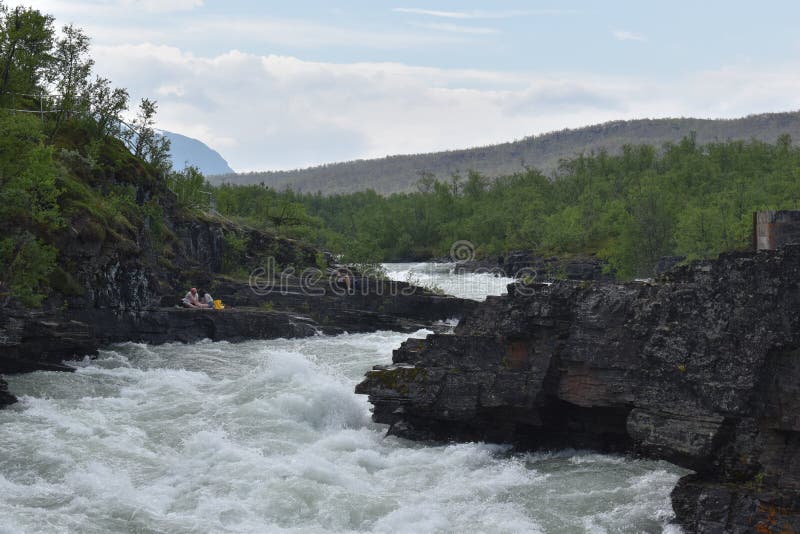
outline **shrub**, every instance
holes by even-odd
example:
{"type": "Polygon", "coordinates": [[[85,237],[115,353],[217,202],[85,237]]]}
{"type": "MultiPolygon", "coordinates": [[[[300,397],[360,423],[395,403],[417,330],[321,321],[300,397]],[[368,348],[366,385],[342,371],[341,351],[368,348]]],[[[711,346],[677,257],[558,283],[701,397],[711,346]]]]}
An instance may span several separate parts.
{"type": "Polygon", "coordinates": [[[245,235],[240,235],[234,232],[225,233],[224,240],[225,242],[223,260],[223,271],[227,273],[241,273],[243,269],[242,264],[245,258],[245,253],[249,244],[249,238],[245,235]]]}
{"type": "Polygon", "coordinates": [[[28,232],[0,240],[0,296],[4,305],[12,298],[27,306],[39,307],[46,296],[46,292],[49,288],[46,282],[56,267],[57,250],[52,246],[44,243],[28,232]]]}

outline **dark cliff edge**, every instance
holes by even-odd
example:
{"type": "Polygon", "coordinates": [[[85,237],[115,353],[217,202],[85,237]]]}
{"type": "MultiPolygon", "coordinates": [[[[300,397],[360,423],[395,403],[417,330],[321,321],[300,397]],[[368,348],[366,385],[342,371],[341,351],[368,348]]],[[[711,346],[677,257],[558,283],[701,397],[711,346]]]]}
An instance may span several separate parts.
{"type": "MultiPolygon", "coordinates": [[[[252,339],[296,338],[317,335],[392,330],[408,332],[433,327],[435,322],[461,317],[478,302],[445,296],[433,295],[422,289],[399,282],[364,280],[357,290],[348,293],[325,279],[312,286],[295,278],[284,280],[283,286],[263,296],[253,292],[248,284],[227,279],[214,279],[215,295],[227,303],[224,310],[187,309],[178,307],[131,307],[129,300],[134,291],[118,280],[128,281],[133,274],[120,269],[107,287],[102,285],[100,293],[122,296],[122,300],[113,299],[109,304],[51,311],[16,308],[0,310],[0,375],[43,370],[72,371],[66,360],[81,359],[112,343],[129,341],[156,344],[171,342],[190,343],[205,339],[237,342],[252,339]]],[[[16,402],[0,377],[0,407],[16,402]]],[[[176,303],[180,297],[174,293],[163,297],[153,293],[145,302],[176,303]]],[[[144,272],[140,278],[147,281],[149,273],[144,272]]]]}
{"type": "MultiPolygon", "coordinates": [[[[110,308],[104,309],[76,310],[68,314],[54,314],[24,310],[13,310],[0,313],[0,373],[13,373],[40,370],[71,370],[69,366],[61,362],[94,354],[98,348],[112,343],[129,341],[156,344],[171,342],[189,343],[205,339],[235,341],[305,337],[323,333],[330,334],[364,332],[387,329],[409,332],[429,326],[435,321],[458,317],[477,303],[454,298],[424,295],[387,298],[393,303],[390,311],[370,311],[369,300],[384,301],[383,297],[372,295],[348,295],[340,299],[354,302],[336,302],[339,298],[319,297],[318,310],[310,311],[310,305],[300,306],[305,312],[251,307],[232,307],[222,310],[201,310],[178,308],[160,308],[142,309],[132,313],[110,308]]],[[[277,303],[290,295],[281,295],[269,301],[277,303]]]]}
{"type": "Polygon", "coordinates": [[[508,297],[491,297],[460,322],[453,335],[433,334],[422,340],[410,339],[394,352],[393,365],[374,368],[356,388],[374,404],[373,420],[390,425],[389,434],[420,440],[482,440],[513,443],[521,449],[575,447],[640,454],[673,462],[696,472],[681,479],[671,495],[677,522],[690,532],[797,532],[800,525],[800,246],[787,246],[777,251],[723,254],[718,260],[698,262],[671,270],[654,283],[568,282],[509,286],[508,297]]]}
{"type": "Polygon", "coordinates": [[[613,273],[608,273],[604,270],[607,266],[607,261],[592,255],[580,255],[559,257],[555,256],[543,256],[531,251],[515,251],[493,258],[457,262],[454,268],[456,273],[489,273],[516,278],[528,278],[540,282],[559,279],[568,280],[605,280],[610,281],[614,279],[613,273]]]}

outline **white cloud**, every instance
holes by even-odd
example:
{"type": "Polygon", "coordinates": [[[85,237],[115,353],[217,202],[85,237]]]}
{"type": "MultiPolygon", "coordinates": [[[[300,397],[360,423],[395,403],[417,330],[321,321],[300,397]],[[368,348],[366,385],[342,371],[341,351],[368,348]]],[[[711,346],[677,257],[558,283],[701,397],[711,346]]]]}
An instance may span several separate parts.
{"type": "Polygon", "coordinates": [[[173,95],[178,97],[182,97],[185,95],[185,91],[183,87],[179,85],[166,85],[156,88],[156,94],[160,96],[169,96],[173,95]]]}
{"type": "Polygon", "coordinates": [[[800,108],[800,65],[794,63],[758,68],[748,64],[697,73],[665,82],[638,77],[588,75],[582,72],[551,74],[430,68],[393,63],[362,63],[342,64],[306,61],[288,56],[246,54],[235,50],[212,57],[197,56],[173,47],[146,44],[96,47],[97,72],[130,89],[134,99],[154,95],[159,101],[159,127],[201,139],[221,152],[236,170],[259,170],[302,167],[313,164],[402,153],[415,153],[496,143],[544,132],[611,120],[649,117],[690,116],[731,118],[752,113],[800,108]]]}
{"type": "Polygon", "coordinates": [[[628,31],[624,30],[613,30],[612,33],[615,39],[622,41],[638,41],[643,42],[647,40],[645,36],[641,34],[628,31]]]}
{"type": "Polygon", "coordinates": [[[61,0],[38,0],[35,7],[44,12],[57,14],[60,20],[63,17],[69,18],[78,15],[86,15],[94,17],[113,15],[118,16],[143,12],[152,13],[166,13],[188,11],[204,6],[204,0],[71,0],[67,1],[61,0]]]}
{"type": "Polygon", "coordinates": [[[117,0],[117,3],[123,7],[157,13],[162,12],[190,11],[203,6],[204,0],[117,0]]]}
{"type": "MultiPolygon", "coordinates": [[[[473,31],[459,31],[453,26],[450,31],[454,34],[435,34],[419,31],[391,31],[387,32],[371,31],[324,24],[297,19],[217,17],[208,19],[195,20],[180,28],[159,26],[156,22],[145,28],[131,26],[90,23],[82,25],[87,34],[96,42],[106,45],[119,45],[149,42],[168,42],[194,45],[206,42],[209,35],[234,36],[239,42],[278,45],[309,49],[331,46],[354,46],[379,49],[420,48],[446,44],[463,44],[466,38],[455,33],[485,33],[484,29],[478,28],[473,31]]],[[[428,28],[446,31],[446,28],[428,28]]]]}
{"type": "Polygon", "coordinates": [[[501,19],[512,18],[521,16],[570,15],[581,13],[576,10],[552,9],[517,10],[495,11],[472,10],[468,11],[445,11],[416,8],[393,8],[393,12],[454,19],[501,19]]]}
{"type": "Polygon", "coordinates": [[[285,18],[261,15],[248,17],[231,15],[207,17],[201,14],[192,17],[181,15],[181,24],[176,24],[168,18],[154,17],[153,13],[177,12],[203,6],[203,0],[82,0],[66,2],[58,0],[41,0],[40,10],[54,14],[60,24],[78,20],[86,20],[80,25],[95,42],[105,45],[137,44],[146,42],[179,44],[189,48],[203,47],[209,43],[209,35],[220,41],[235,42],[240,46],[268,44],[307,49],[335,46],[349,46],[384,50],[393,49],[424,49],[431,46],[450,44],[459,45],[466,43],[468,33],[479,34],[486,30],[460,31],[456,28],[439,28],[439,33],[408,30],[377,31],[358,27],[313,21],[300,18],[285,18]]]}
{"type": "Polygon", "coordinates": [[[341,45],[383,49],[403,47],[423,48],[431,45],[463,42],[463,38],[450,35],[432,35],[421,32],[397,31],[372,31],[349,27],[325,24],[299,19],[287,19],[267,17],[246,18],[234,17],[220,17],[195,22],[180,32],[183,36],[193,39],[207,39],[209,35],[234,35],[238,38],[302,48],[314,48],[332,45],[341,45]]]}
{"type": "Polygon", "coordinates": [[[460,33],[478,35],[488,35],[498,33],[498,30],[492,28],[480,27],[466,26],[447,23],[414,23],[413,25],[417,27],[438,31],[454,33],[460,33]]]}

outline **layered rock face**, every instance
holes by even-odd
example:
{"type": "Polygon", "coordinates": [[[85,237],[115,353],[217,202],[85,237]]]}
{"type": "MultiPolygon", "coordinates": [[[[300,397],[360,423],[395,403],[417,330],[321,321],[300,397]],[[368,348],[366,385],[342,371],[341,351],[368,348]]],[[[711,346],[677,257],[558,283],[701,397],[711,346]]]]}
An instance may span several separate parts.
{"type": "Polygon", "coordinates": [[[681,479],[672,496],[678,522],[691,532],[791,532],[800,530],[800,308],[800,246],[789,246],[777,251],[727,254],[712,262],[700,262],[673,270],[655,283],[568,283],[509,286],[509,296],[490,298],[459,323],[454,335],[434,334],[423,340],[410,340],[394,353],[392,366],[373,369],[356,389],[374,403],[374,421],[390,424],[389,433],[413,439],[503,441],[525,448],[573,446],[638,453],[670,461],[697,472],[681,479]]]}
{"type": "Polygon", "coordinates": [[[249,309],[235,309],[219,311],[170,308],[146,310],[137,315],[122,315],[109,310],[86,311],[69,320],[44,314],[33,314],[29,312],[19,315],[12,313],[0,315],[0,331],[3,335],[0,344],[4,352],[0,362],[0,370],[5,373],[15,373],[39,370],[73,370],[61,362],[94,354],[99,347],[116,342],[130,341],[157,344],[168,342],[195,342],[203,339],[237,341],[250,339],[293,338],[314,335],[318,330],[314,321],[307,317],[249,309]]]}
{"type": "Polygon", "coordinates": [[[546,257],[530,252],[513,252],[493,259],[473,260],[458,262],[454,269],[458,273],[491,272],[510,277],[521,278],[528,277],[540,281],[556,279],[579,280],[612,280],[613,276],[605,273],[603,268],[607,266],[603,260],[593,256],[578,256],[570,258],[546,257]]]}
{"type": "MultiPolygon", "coordinates": [[[[223,310],[186,309],[173,307],[130,307],[131,292],[140,286],[107,284],[110,294],[122,295],[129,306],[110,305],[53,311],[35,311],[17,308],[0,310],[0,374],[48,370],[72,371],[63,361],[94,354],[100,347],[117,342],[130,341],[156,344],[168,342],[192,342],[204,339],[236,341],[264,339],[306,337],[321,333],[365,332],[378,330],[411,331],[428,326],[435,321],[461,317],[479,303],[473,301],[430,294],[421,289],[394,282],[364,281],[363,289],[343,294],[335,294],[321,282],[315,288],[300,284],[293,278],[281,288],[267,295],[258,295],[245,283],[221,280],[215,293],[228,306],[223,310]]],[[[0,378],[0,407],[14,401],[0,378]]],[[[170,300],[177,302],[179,297],[171,296],[170,300]]],[[[122,280],[130,279],[123,271],[122,280]]]]}
{"type": "Polygon", "coordinates": [[[70,370],[60,362],[93,354],[99,347],[116,342],[130,341],[156,344],[170,342],[192,342],[204,339],[236,341],[251,339],[296,338],[323,333],[363,332],[379,330],[412,331],[429,325],[434,321],[460,317],[476,306],[478,302],[450,297],[426,294],[419,288],[407,295],[388,296],[376,293],[343,295],[311,295],[296,286],[274,295],[257,296],[245,284],[228,282],[224,290],[218,294],[228,306],[223,310],[188,309],[172,307],[135,309],[107,307],[53,312],[10,309],[0,311],[0,373],[12,373],[39,370],[70,370]],[[272,311],[258,306],[269,303],[272,311]]]}

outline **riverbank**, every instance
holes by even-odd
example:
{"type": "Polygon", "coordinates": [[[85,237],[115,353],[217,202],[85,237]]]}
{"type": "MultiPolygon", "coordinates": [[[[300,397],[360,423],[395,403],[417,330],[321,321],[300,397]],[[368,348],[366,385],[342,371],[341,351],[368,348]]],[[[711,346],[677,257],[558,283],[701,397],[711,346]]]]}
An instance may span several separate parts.
{"type": "MultiPolygon", "coordinates": [[[[160,344],[174,341],[188,343],[204,340],[241,342],[246,340],[309,337],[319,333],[332,334],[385,330],[411,332],[439,321],[460,318],[477,305],[476,301],[434,294],[406,283],[387,280],[359,280],[358,289],[332,287],[323,280],[310,284],[293,277],[286,277],[282,286],[261,294],[245,283],[221,279],[216,285],[217,295],[227,304],[224,310],[187,309],[178,307],[122,308],[112,307],[49,311],[10,309],[0,310],[0,374],[48,370],[72,371],[72,367],[64,364],[64,360],[81,359],[112,343],[129,342],[160,344]]],[[[10,395],[0,395],[0,404],[14,401],[10,395]]]]}
{"type": "Polygon", "coordinates": [[[522,449],[578,447],[643,454],[697,471],[682,479],[671,496],[678,522],[690,531],[751,531],[756,528],[800,530],[800,407],[797,403],[800,368],[797,350],[800,345],[800,246],[788,246],[778,251],[724,254],[718,261],[699,262],[673,270],[656,282],[516,284],[507,297],[491,297],[457,325],[455,335],[434,334],[423,340],[409,340],[393,354],[393,365],[376,367],[356,389],[374,404],[374,421],[391,425],[388,433],[411,439],[510,442],[522,449]]]}

